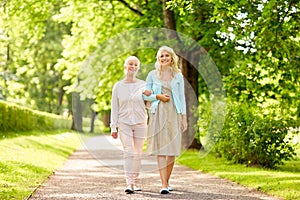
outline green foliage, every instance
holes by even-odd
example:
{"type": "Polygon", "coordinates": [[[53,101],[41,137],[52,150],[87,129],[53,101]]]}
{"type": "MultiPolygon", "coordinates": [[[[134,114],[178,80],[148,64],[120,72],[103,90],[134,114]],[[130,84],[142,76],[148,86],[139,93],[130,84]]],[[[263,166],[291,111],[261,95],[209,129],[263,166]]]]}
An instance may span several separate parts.
{"type": "MultiPolygon", "coordinates": [[[[28,105],[46,111],[59,113],[60,104],[57,97],[65,92],[73,92],[77,86],[79,70],[85,67],[84,62],[101,44],[117,34],[134,28],[155,27],[164,27],[162,1],[120,1],[98,1],[66,0],[61,2],[53,1],[22,1],[12,0],[2,2],[1,13],[1,47],[0,76],[4,78],[0,82],[0,98],[8,98],[8,100],[28,105]]],[[[295,67],[299,65],[299,31],[298,15],[299,5],[296,1],[236,1],[202,0],[191,1],[176,0],[168,2],[168,6],[174,13],[177,31],[183,33],[197,41],[207,50],[225,79],[227,92],[231,98],[260,101],[266,101],[270,98],[289,101],[294,109],[298,109],[296,102],[299,97],[299,68],[295,67]]],[[[93,75],[86,82],[101,82],[100,85],[108,85],[100,88],[85,87],[85,94],[81,94],[83,98],[97,99],[98,108],[107,110],[111,87],[123,74],[117,67],[97,66],[101,70],[105,71],[108,76],[100,76],[96,81],[93,75]]],[[[139,57],[143,60],[153,60],[153,54],[148,54],[146,50],[141,50],[139,57]]],[[[208,92],[200,78],[200,92],[208,92]]],[[[114,58],[116,66],[122,66],[122,59],[114,58]]],[[[293,111],[294,117],[298,113],[293,111]]]]}
{"type": "MultiPolygon", "coordinates": [[[[220,45],[226,47],[225,54],[230,53],[230,55],[236,59],[233,65],[227,67],[230,69],[224,75],[225,86],[229,96],[238,100],[247,101],[266,102],[272,99],[278,101],[289,101],[293,109],[297,109],[297,99],[299,99],[299,66],[299,57],[298,53],[300,49],[299,36],[299,17],[298,13],[300,8],[296,1],[279,1],[271,0],[269,1],[252,1],[251,3],[247,1],[226,2],[218,1],[210,1],[215,3],[214,10],[215,14],[213,19],[217,22],[222,22],[222,25],[217,33],[220,45]],[[234,48],[235,51],[228,52],[229,48],[234,48]]],[[[298,116],[300,111],[292,112],[291,115],[298,116]]]]}
{"type": "Polygon", "coordinates": [[[19,78],[18,73],[28,70],[29,74],[34,67],[33,61],[34,59],[34,51],[31,47],[35,46],[37,40],[43,37],[43,33],[45,29],[43,21],[47,18],[48,14],[47,10],[49,9],[50,4],[45,4],[42,2],[34,3],[33,1],[23,2],[11,0],[3,3],[1,7],[1,16],[2,20],[1,33],[5,38],[2,44],[6,51],[3,56],[6,58],[1,64],[1,70],[5,78],[2,87],[4,86],[3,91],[3,95],[6,97],[19,99],[19,101],[23,103],[27,99],[23,99],[26,93],[25,87],[25,83],[20,81],[19,78]]]}
{"type": "Polygon", "coordinates": [[[198,41],[209,53],[222,75],[227,95],[239,101],[252,101],[261,103],[271,101],[283,102],[289,104],[292,112],[289,114],[295,117],[299,116],[300,111],[298,107],[300,75],[299,60],[300,43],[299,42],[299,6],[299,2],[295,1],[274,0],[264,1],[221,1],[217,0],[199,1],[193,1],[175,0],[168,2],[169,6],[175,13],[177,25],[177,29],[186,33],[198,41]]]}
{"type": "Polygon", "coordinates": [[[3,78],[0,84],[0,90],[3,96],[2,99],[18,103],[39,110],[55,113],[60,113],[62,104],[59,100],[62,93],[62,87],[65,83],[61,80],[61,74],[53,68],[61,54],[62,50],[61,42],[64,33],[68,32],[68,26],[63,24],[59,24],[53,21],[52,16],[65,4],[52,1],[34,1],[30,0],[21,2],[13,0],[4,2],[2,8],[0,5],[1,13],[1,29],[0,33],[3,39],[0,43],[2,52],[0,52],[2,60],[0,62],[0,71],[3,78]]]}
{"type": "Polygon", "coordinates": [[[215,150],[218,155],[236,163],[273,168],[284,163],[283,161],[292,159],[295,154],[295,150],[291,136],[288,131],[291,124],[290,119],[286,111],[278,106],[271,107],[266,109],[245,103],[232,103],[227,104],[228,110],[223,131],[218,140],[215,150]]]}
{"type": "Polygon", "coordinates": [[[135,15],[129,11],[124,5],[116,1],[77,1],[69,0],[66,5],[61,8],[59,13],[54,15],[54,19],[57,23],[66,24],[71,24],[70,33],[64,35],[62,43],[64,49],[61,57],[55,66],[56,70],[62,73],[62,79],[67,83],[63,88],[66,93],[79,92],[82,100],[89,99],[95,100],[95,105],[92,106],[95,111],[105,111],[109,110],[112,85],[123,76],[123,59],[118,58],[125,52],[120,53],[115,56],[110,55],[108,50],[106,55],[100,52],[105,48],[116,49],[116,45],[123,45],[121,44],[110,44],[106,42],[119,32],[126,31],[133,23],[135,15]],[[94,58],[98,51],[102,55],[97,57],[97,61],[91,66],[90,63],[94,58]],[[101,45],[105,42],[105,46],[101,45]]]}
{"type": "Polygon", "coordinates": [[[62,73],[58,72],[55,68],[55,64],[57,63],[57,60],[61,55],[63,48],[61,44],[62,38],[64,33],[68,32],[68,26],[63,24],[59,24],[54,22],[51,18],[45,21],[46,30],[42,39],[38,41],[33,50],[35,55],[33,62],[35,67],[30,70],[26,70],[22,72],[18,73],[21,82],[27,82],[25,88],[29,95],[27,102],[33,101],[31,107],[35,109],[52,113],[61,114],[62,112],[62,107],[66,108],[67,106],[61,102],[59,100],[63,94],[63,86],[68,83],[62,80],[62,73]]]}
{"type": "Polygon", "coordinates": [[[71,121],[64,117],[53,114],[46,113],[38,111],[36,111],[23,107],[2,101],[0,101],[0,132],[13,131],[18,131],[39,130],[60,129],[67,128],[71,128],[71,121]]]}

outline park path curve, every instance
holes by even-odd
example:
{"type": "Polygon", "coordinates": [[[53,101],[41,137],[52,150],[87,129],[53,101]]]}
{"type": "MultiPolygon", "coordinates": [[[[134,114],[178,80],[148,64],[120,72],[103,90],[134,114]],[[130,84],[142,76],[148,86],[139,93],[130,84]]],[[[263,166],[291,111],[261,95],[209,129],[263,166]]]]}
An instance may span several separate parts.
{"type": "Polygon", "coordinates": [[[175,165],[171,180],[171,184],[174,189],[170,194],[164,195],[159,194],[160,184],[160,180],[158,172],[156,169],[156,163],[155,158],[144,156],[142,162],[142,167],[139,186],[143,191],[127,194],[124,193],[125,183],[123,168],[122,148],[119,140],[113,139],[109,136],[102,135],[93,137],[83,143],[82,147],[76,150],[63,165],[61,169],[59,169],[43,184],[32,194],[29,200],[85,200],[106,199],[110,200],[135,199],[169,199],[192,200],[279,200],[280,198],[273,197],[252,189],[243,187],[235,183],[182,166],[175,165]]]}

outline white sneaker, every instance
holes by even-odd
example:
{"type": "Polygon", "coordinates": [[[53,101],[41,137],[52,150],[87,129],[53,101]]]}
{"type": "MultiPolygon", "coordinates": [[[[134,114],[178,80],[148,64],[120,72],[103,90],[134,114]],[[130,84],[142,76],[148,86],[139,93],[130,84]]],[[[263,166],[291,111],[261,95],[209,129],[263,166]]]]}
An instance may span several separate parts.
{"type": "Polygon", "coordinates": [[[134,191],[142,191],[142,189],[136,186],[133,186],[134,191]]]}

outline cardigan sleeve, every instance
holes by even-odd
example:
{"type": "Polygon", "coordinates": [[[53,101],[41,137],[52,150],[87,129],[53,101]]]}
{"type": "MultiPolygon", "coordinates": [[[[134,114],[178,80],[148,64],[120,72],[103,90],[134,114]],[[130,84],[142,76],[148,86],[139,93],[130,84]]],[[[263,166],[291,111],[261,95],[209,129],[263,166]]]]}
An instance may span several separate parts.
{"type": "Polygon", "coordinates": [[[154,85],[153,76],[153,71],[149,72],[149,73],[146,79],[146,90],[151,90],[152,92],[152,94],[148,96],[147,96],[143,94],[143,99],[147,101],[153,101],[157,100],[156,97],[156,95],[153,90],[153,83],[154,85]]]}
{"type": "Polygon", "coordinates": [[[180,89],[179,93],[180,92],[179,96],[181,105],[180,105],[182,112],[182,114],[186,115],[186,105],[185,94],[184,83],[184,79],[182,74],[180,74],[180,84],[179,91],[180,89]]]}

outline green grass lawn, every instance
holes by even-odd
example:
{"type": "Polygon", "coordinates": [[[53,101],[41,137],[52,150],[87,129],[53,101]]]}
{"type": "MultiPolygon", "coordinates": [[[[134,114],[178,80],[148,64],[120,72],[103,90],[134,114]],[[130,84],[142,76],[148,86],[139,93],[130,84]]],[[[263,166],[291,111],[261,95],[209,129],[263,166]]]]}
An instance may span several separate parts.
{"type": "Polygon", "coordinates": [[[58,168],[65,162],[68,157],[76,148],[80,146],[82,139],[77,133],[68,131],[46,131],[42,132],[4,133],[0,133],[0,189],[0,200],[23,199],[27,197],[42,183],[58,168]]]}
{"type": "Polygon", "coordinates": [[[232,164],[228,162],[223,159],[218,159],[214,157],[211,153],[203,158],[199,157],[199,151],[185,151],[182,156],[177,159],[177,163],[184,165],[203,172],[215,175],[219,177],[227,179],[248,187],[254,188],[261,191],[275,196],[282,197],[287,200],[300,200],[300,158],[298,157],[292,161],[285,162],[285,165],[281,166],[274,170],[252,167],[247,167],[244,165],[232,164]]]}

